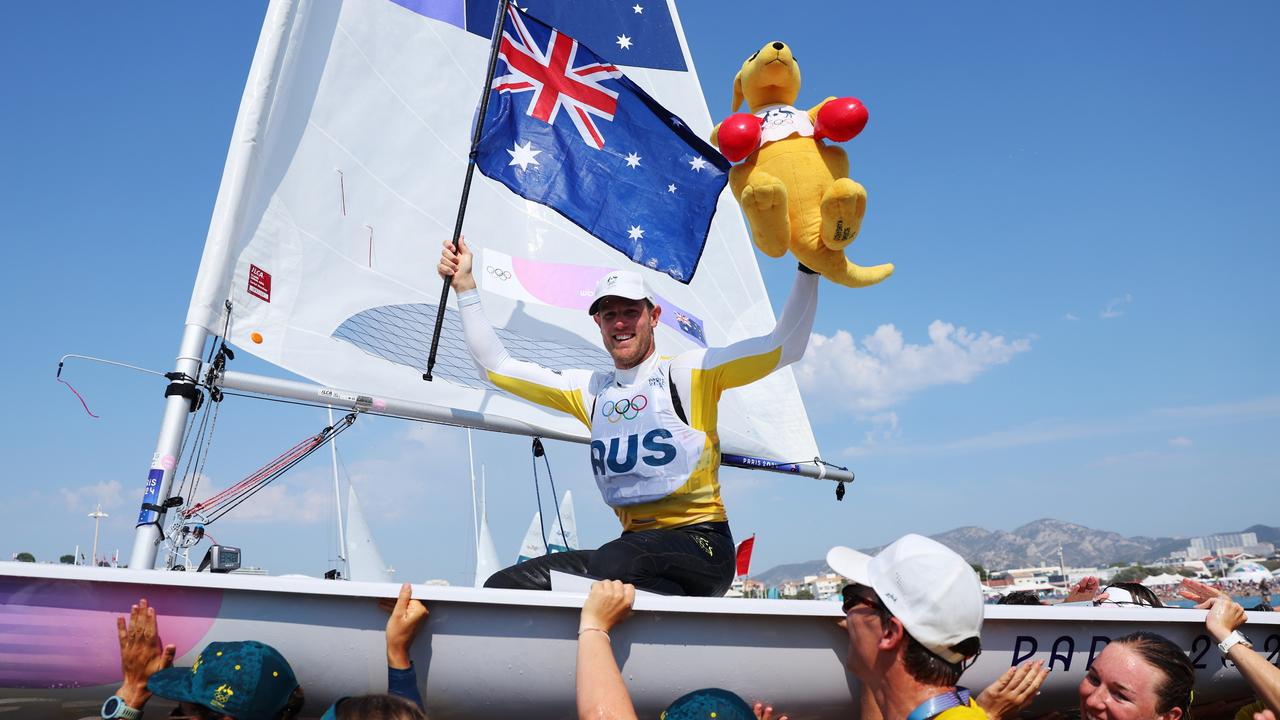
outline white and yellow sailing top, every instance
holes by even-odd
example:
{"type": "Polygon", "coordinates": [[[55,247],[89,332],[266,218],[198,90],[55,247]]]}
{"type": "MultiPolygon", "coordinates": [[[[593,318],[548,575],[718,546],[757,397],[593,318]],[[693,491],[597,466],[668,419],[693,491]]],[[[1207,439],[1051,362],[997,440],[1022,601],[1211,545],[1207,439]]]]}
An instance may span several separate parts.
{"type": "Polygon", "coordinates": [[[723,390],[751,383],[801,358],[807,345],[816,312],[818,276],[799,272],[775,329],[768,335],[741,340],[725,347],[690,350],[674,356],[659,356],[656,352],[636,367],[605,372],[582,369],[554,370],[510,356],[483,312],[477,290],[460,293],[458,301],[466,343],[490,383],[521,398],[575,416],[591,431],[591,467],[600,491],[627,531],[675,527],[727,519],[719,488],[720,443],[716,432],[718,403],[723,390]]]}

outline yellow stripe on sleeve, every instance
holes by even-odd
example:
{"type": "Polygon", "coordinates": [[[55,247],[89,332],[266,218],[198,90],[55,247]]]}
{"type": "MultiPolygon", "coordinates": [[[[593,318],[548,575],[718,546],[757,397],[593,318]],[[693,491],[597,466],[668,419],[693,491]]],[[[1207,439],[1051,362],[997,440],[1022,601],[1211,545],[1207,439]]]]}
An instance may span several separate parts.
{"type": "Polygon", "coordinates": [[[547,386],[508,376],[501,375],[492,371],[486,371],[489,381],[499,388],[514,395],[539,405],[563,412],[576,418],[589,429],[590,425],[589,411],[585,404],[582,391],[579,387],[569,390],[547,386]]]}

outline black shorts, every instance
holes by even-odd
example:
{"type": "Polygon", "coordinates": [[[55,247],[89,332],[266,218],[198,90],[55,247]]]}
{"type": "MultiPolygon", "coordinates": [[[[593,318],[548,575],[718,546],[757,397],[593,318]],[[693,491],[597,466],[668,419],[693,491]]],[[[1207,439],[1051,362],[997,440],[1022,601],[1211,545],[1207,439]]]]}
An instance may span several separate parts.
{"type": "Polygon", "coordinates": [[[485,583],[485,587],[544,590],[550,590],[550,571],[554,570],[599,579],[616,579],[646,590],[672,595],[701,596],[722,596],[730,587],[736,570],[736,550],[727,522],[707,522],[683,527],[629,532],[595,550],[581,550],[557,553],[531,559],[495,573],[485,583]]]}

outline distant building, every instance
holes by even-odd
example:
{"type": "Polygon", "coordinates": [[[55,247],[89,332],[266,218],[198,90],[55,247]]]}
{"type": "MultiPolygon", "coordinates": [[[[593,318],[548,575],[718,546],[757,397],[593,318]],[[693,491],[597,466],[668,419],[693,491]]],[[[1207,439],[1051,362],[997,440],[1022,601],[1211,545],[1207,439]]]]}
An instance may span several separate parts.
{"type": "Polygon", "coordinates": [[[808,589],[815,599],[822,600],[828,600],[838,595],[848,580],[842,576],[832,573],[828,573],[820,575],[809,575],[804,578],[804,589],[808,589]]]}
{"type": "Polygon", "coordinates": [[[747,579],[742,584],[741,591],[744,597],[753,598],[763,598],[768,596],[769,589],[764,583],[747,579]]]}
{"type": "Polygon", "coordinates": [[[1208,558],[1245,554],[1263,557],[1268,556],[1275,552],[1275,546],[1271,543],[1258,541],[1256,533],[1232,533],[1191,538],[1186,549],[1172,552],[1169,559],[1176,561],[1201,560],[1208,558]]]}

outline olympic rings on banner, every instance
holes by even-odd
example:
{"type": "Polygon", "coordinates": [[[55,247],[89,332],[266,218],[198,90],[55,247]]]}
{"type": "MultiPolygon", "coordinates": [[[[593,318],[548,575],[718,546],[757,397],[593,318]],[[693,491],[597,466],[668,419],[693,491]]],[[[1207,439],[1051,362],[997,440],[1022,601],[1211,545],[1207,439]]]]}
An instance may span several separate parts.
{"type": "Polygon", "coordinates": [[[498,280],[505,281],[511,279],[512,275],[510,271],[500,268],[496,268],[492,266],[487,266],[486,271],[498,280]]]}
{"type": "Polygon", "coordinates": [[[612,423],[616,423],[623,419],[631,420],[636,418],[647,406],[648,401],[646,396],[642,394],[629,399],[625,399],[617,401],[606,401],[602,407],[602,415],[612,423]]]}

